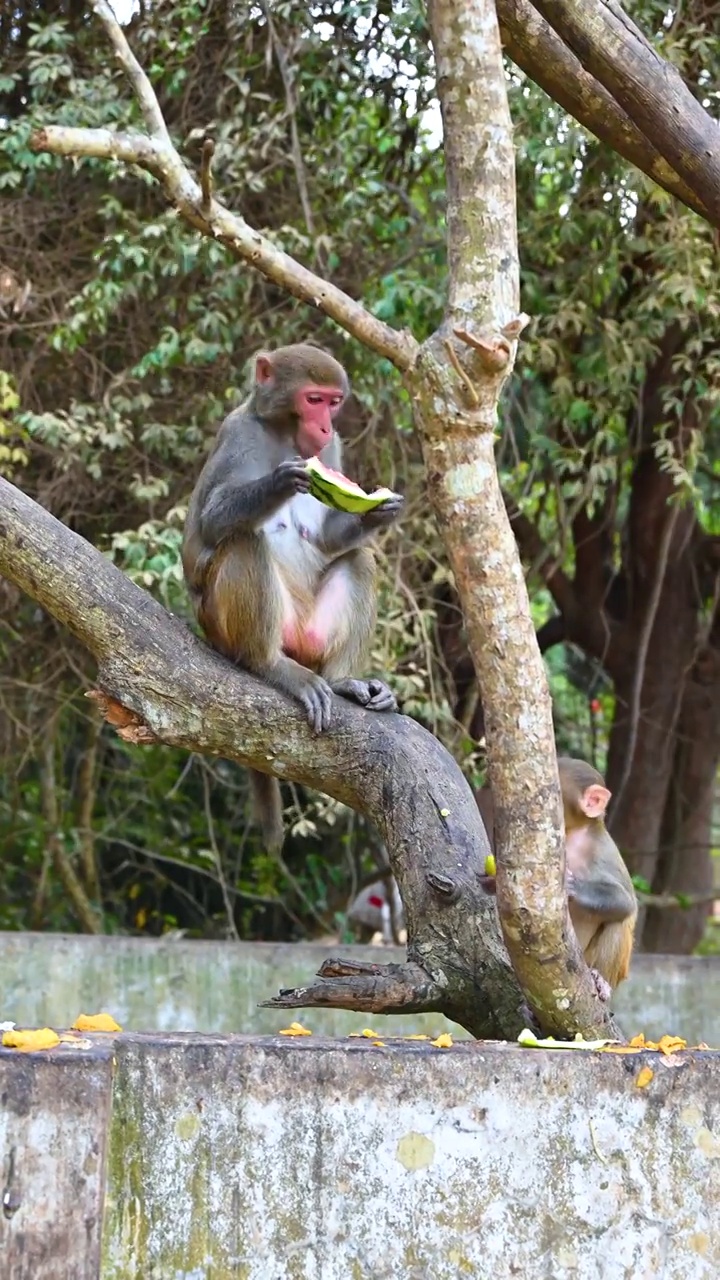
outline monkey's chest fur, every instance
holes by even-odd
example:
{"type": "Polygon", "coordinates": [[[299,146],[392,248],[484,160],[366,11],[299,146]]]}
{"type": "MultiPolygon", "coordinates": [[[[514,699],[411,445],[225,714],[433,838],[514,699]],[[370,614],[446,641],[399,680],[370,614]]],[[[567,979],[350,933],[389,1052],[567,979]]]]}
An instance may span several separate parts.
{"type": "Polygon", "coordinates": [[[282,602],[282,648],[287,655],[309,667],[316,666],[321,659],[344,594],[343,576],[337,561],[331,562],[321,549],[322,528],[327,509],[311,495],[300,494],[294,497],[260,527],[267,540],[276,569],[282,602]]]}

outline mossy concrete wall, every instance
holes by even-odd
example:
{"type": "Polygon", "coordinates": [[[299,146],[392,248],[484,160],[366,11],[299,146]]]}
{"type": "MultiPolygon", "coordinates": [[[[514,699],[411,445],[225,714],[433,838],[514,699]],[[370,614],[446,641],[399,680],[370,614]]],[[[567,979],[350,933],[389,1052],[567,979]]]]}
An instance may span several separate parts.
{"type": "MultiPolygon", "coordinates": [[[[402,961],[405,953],[393,948],[367,948],[139,939],[0,932],[0,1019],[10,1018],[22,1025],[69,1025],[80,1012],[110,1011],[125,1029],[145,1031],[178,1031],[274,1033],[291,1020],[286,1013],[256,1008],[259,1001],[275,994],[280,987],[304,986],[326,957],[334,954],[355,955],[381,962],[402,961]]],[[[720,959],[638,955],[634,958],[631,978],[618,989],[614,1004],[621,1024],[628,1035],[641,1030],[651,1039],[666,1033],[680,1034],[692,1044],[703,1042],[720,1047],[720,959]]],[[[318,1034],[343,1035],[368,1025],[368,1016],[329,1010],[302,1010],[295,1014],[318,1034]]],[[[439,1015],[372,1019],[387,1034],[448,1030],[463,1034],[439,1015]]]]}
{"type": "Polygon", "coordinates": [[[720,1053],[614,1056],[572,1051],[541,1052],[478,1042],[437,1050],[425,1042],[391,1042],[382,1048],[357,1040],[125,1035],[94,1038],[86,1050],[62,1046],[49,1054],[26,1056],[0,1049],[0,1145],[6,1178],[9,1152],[14,1152],[11,1212],[0,1215],[0,1256],[6,1280],[433,1280],[510,1280],[715,1280],[720,1273],[720,1053]],[[648,1064],[654,1073],[646,1087],[638,1087],[638,1072],[648,1064]]]}

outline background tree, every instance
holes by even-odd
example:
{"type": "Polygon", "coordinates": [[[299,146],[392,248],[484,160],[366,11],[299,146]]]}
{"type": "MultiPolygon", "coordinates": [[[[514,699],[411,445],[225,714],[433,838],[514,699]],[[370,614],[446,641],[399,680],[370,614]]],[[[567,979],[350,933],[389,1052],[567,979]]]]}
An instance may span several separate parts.
{"type": "MultiPolygon", "coordinates": [[[[657,891],[711,892],[712,804],[717,763],[715,319],[715,250],[712,230],[577,126],[523,76],[514,72],[509,91],[517,141],[524,308],[537,317],[503,413],[499,460],[541,632],[551,676],[559,744],[604,765],[610,730],[609,781],[618,798],[613,826],[631,865],[657,891]],[[684,498],[663,540],[668,493],[684,498]]],[[[126,118],[128,99],[81,4],[21,5],[1,20],[3,133],[0,165],[3,260],[0,364],[10,468],[26,488],[179,611],[177,552],[183,509],[202,442],[235,389],[245,356],[265,339],[269,316],[280,342],[307,332],[309,313],[168,214],[156,187],[89,161],[76,171],[28,150],[29,131],[41,118],[88,125],[126,118]]],[[[216,3],[150,6],[133,27],[133,46],[152,73],[169,126],[196,162],[207,125],[216,137],[215,172],[227,202],[388,320],[425,338],[439,320],[444,267],[442,157],[425,113],[435,93],[422,12],[412,6],[390,20],[381,5],[332,7],[273,6],[273,22],[216,3]]],[[[267,860],[246,828],[244,779],[231,767],[158,749],[131,750],[98,727],[78,696],[90,676],[85,657],[51,621],[6,589],[0,720],[5,759],[0,837],[7,849],[4,923],[27,924],[29,889],[39,883],[30,920],[68,927],[67,862],[93,904],[100,879],[104,927],[236,929],[244,936],[295,936],[329,927],[366,869],[371,832],[330,802],[298,800],[285,873],[267,860]]],[[[338,348],[363,394],[346,426],[352,440],[347,469],[363,483],[395,483],[412,494],[402,542],[387,540],[378,664],[392,669],[406,709],[441,734],[477,782],[482,776],[477,689],[457,625],[432,634],[438,592],[450,624],[459,618],[444,557],[422,498],[419,461],[405,397],[384,366],[348,342],[338,348]]],[[[639,3],[632,14],[711,112],[716,109],[711,7],[692,1],[668,22],[664,5],[639,3]]],[[[643,943],[663,949],[689,949],[701,934],[707,905],[691,911],[650,911],[643,943]]],[[[569,48],[556,36],[554,59],[524,61],[512,12],[527,19],[530,5],[498,6],[509,53],[536,76],[556,70],[569,48]]],[[[629,131],[615,113],[603,138],[623,150],[629,131]]],[[[631,157],[648,168],[648,139],[636,129],[631,157]]],[[[95,915],[77,894],[69,902],[85,928],[95,915]]],[[[554,81],[587,89],[589,72],[554,81]]],[[[314,336],[328,341],[329,328],[315,315],[314,336]]]]}

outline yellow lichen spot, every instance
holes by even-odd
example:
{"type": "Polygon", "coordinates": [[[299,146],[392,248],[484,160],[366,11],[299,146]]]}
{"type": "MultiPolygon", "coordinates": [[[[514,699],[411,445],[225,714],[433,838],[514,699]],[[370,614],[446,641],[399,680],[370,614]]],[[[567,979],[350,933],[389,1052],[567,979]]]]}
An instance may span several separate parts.
{"type": "Polygon", "coordinates": [[[680,1120],[689,1127],[695,1127],[700,1125],[702,1121],[702,1113],[699,1107],[694,1104],[690,1104],[682,1108],[680,1115],[680,1120]]]}
{"type": "Polygon", "coordinates": [[[402,1038],[411,1041],[425,1041],[430,1039],[429,1035],[423,1034],[413,1034],[402,1038]]]}
{"type": "Polygon", "coordinates": [[[720,1141],[712,1131],[705,1127],[700,1127],[694,1135],[694,1142],[696,1147],[709,1159],[720,1159],[720,1141]]]}
{"type": "Polygon", "coordinates": [[[443,1033],[431,1042],[434,1047],[441,1048],[450,1048],[453,1044],[452,1036],[448,1033],[443,1033]]]}
{"type": "Polygon", "coordinates": [[[493,854],[488,854],[485,859],[485,874],[488,876],[496,876],[496,860],[493,854]]]}
{"type": "Polygon", "coordinates": [[[60,1044],[60,1038],[54,1030],[46,1027],[41,1029],[15,1030],[4,1033],[2,1039],[3,1046],[21,1051],[30,1052],[51,1049],[60,1044]]]}
{"type": "Polygon", "coordinates": [[[102,1032],[106,1033],[121,1032],[122,1029],[112,1016],[106,1013],[100,1013],[96,1015],[87,1015],[81,1014],[72,1025],[72,1029],[87,1032],[102,1032]]]}
{"type": "Polygon", "coordinates": [[[645,1065],[639,1072],[636,1078],[635,1083],[638,1088],[646,1088],[654,1076],[654,1071],[649,1067],[645,1065]]]}
{"type": "Polygon", "coordinates": [[[366,1028],[359,1032],[351,1033],[354,1037],[376,1040],[380,1039],[380,1034],[369,1028],[366,1028]]]}
{"type": "Polygon", "coordinates": [[[191,1113],[180,1116],[175,1123],[175,1132],[179,1139],[184,1141],[188,1141],[195,1137],[201,1126],[200,1118],[194,1114],[191,1113]]]}
{"type": "Polygon", "coordinates": [[[441,817],[446,818],[450,815],[450,810],[446,808],[442,808],[439,812],[441,817]]]}
{"type": "Polygon", "coordinates": [[[633,1048],[642,1048],[646,1045],[644,1034],[640,1033],[634,1037],[629,1041],[629,1046],[633,1048]]]}
{"type": "Polygon", "coordinates": [[[312,1032],[304,1027],[298,1022],[292,1022],[288,1028],[281,1029],[278,1034],[286,1036],[308,1036],[312,1034],[312,1032]]]}
{"type": "Polygon", "coordinates": [[[421,1134],[411,1131],[399,1140],[396,1151],[396,1159],[409,1171],[416,1171],[426,1167],[433,1162],[435,1151],[435,1146],[432,1140],[421,1134]]]}
{"type": "Polygon", "coordinates": [[[372,1047],[386,1047],[384,1042],[378,1039],[371,1042],[372,1047]]]}

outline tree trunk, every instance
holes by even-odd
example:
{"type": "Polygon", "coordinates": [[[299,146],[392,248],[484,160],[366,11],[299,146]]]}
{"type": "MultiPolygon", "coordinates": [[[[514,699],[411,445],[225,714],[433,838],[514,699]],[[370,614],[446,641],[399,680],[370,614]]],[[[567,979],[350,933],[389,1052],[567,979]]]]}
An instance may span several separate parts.
{"type": "MultiPolygon", "coordinates": [[[[652,887],[654,892],[669,894],[709,895],[715,886],[714,864],[711,857],[712,821],[717,771],[720,760],[720,651],[708,647],[702,653],[686,681],[674,747],[673,768],[662,818],[659,859],[652,887]]],[[[648,908],[643,933],[643,950],[675,954],[689,954],[702,939],[712,905],[710,901],[683,910],[648,908]]]]}

